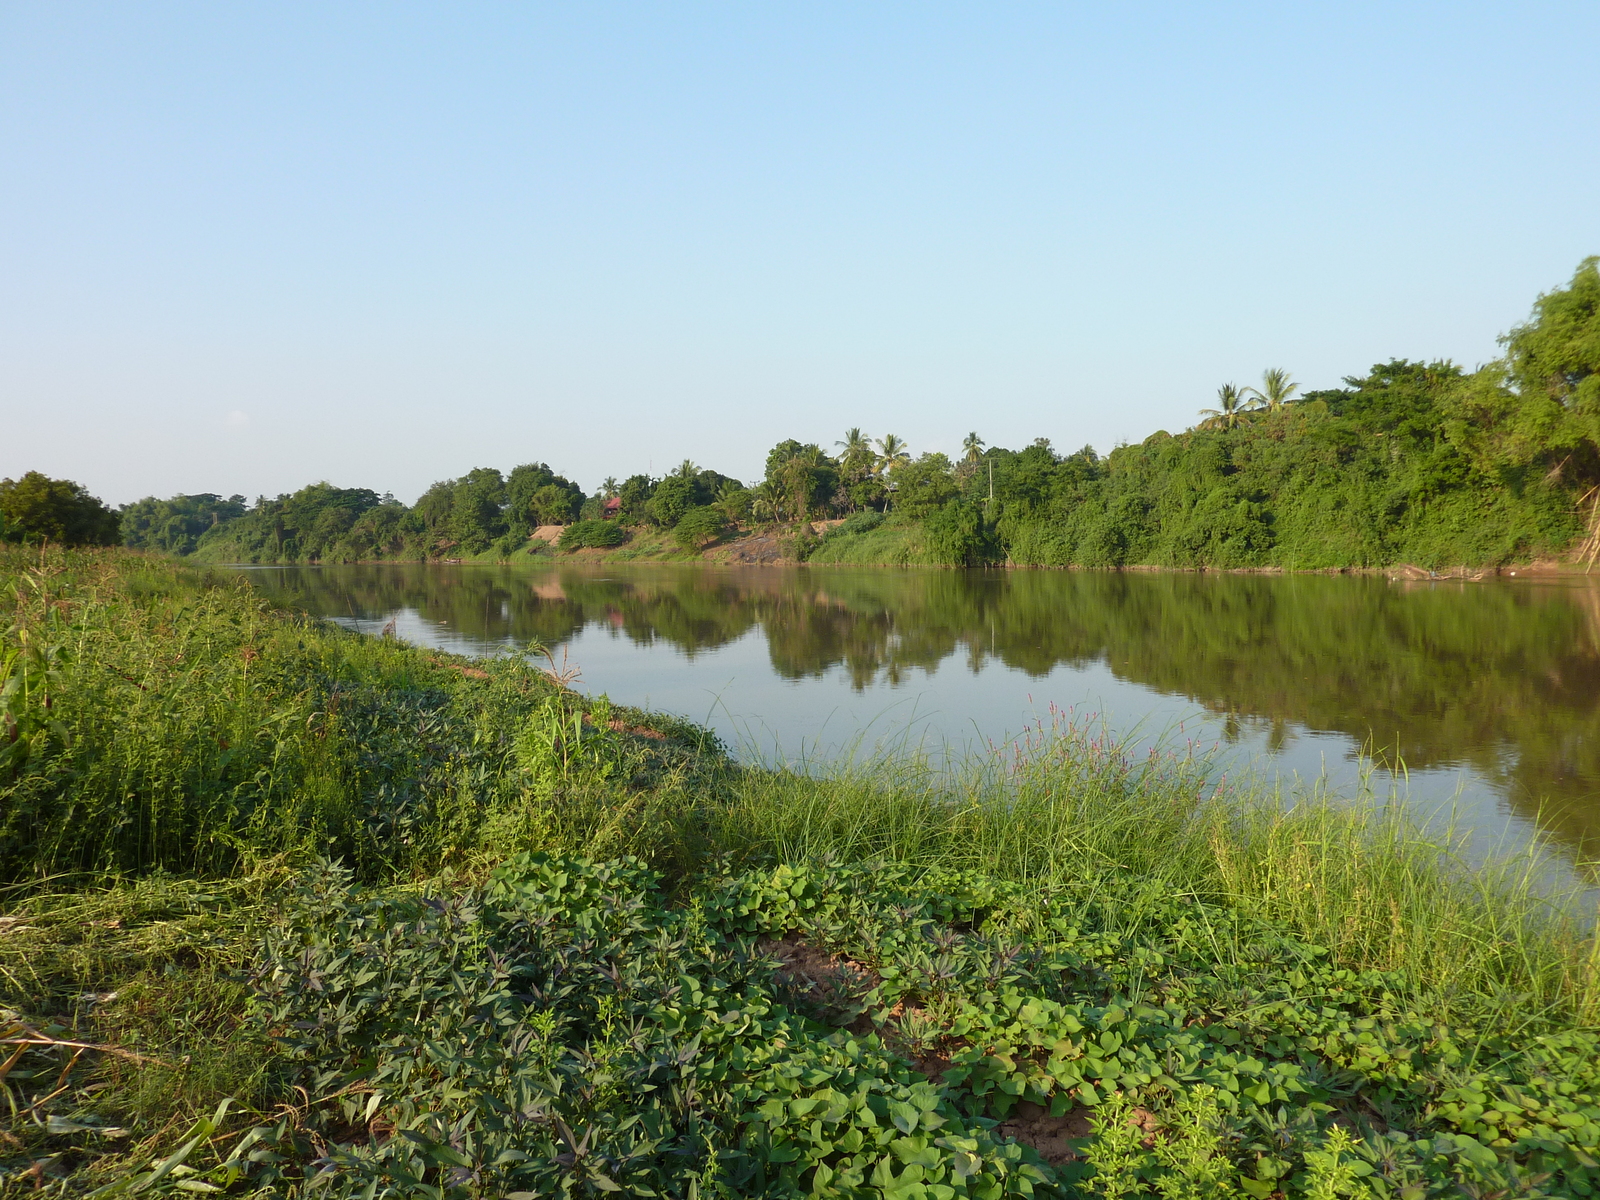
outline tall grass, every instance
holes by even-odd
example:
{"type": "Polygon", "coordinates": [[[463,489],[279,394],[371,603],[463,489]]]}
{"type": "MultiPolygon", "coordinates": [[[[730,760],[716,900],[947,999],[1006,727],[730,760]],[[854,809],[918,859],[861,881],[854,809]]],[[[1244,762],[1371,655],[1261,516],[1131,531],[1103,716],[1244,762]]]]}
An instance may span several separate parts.
{"type": "Polygon", "coordinates": [[[1219,788],[1205,759],[1156,751],[1133,757],[1097,730],[1059,721],[996,753],[937,770],[910,752],[825,770],[740,769],[715,754],[648,743],[614,746],[582,772],[539,782],[520,767],[512,747],[558,689],[524,662],[473,665],[267,608],[247,587],[207,587],[183,567],[121,552],[44,555],[0,550],[7,644],[58,645],[49,722],[34,708],[38,753],[0,766],[0,865],[10,881],[84,871],[90,879],[163,870],[221,876],[284,856],[334,855],[373,880],[478,863],[530,846],[608,856],[633,852],[680,876],[716,855],[768,861],[891,859],[916,865],[975,868],[1040,886],[1117,887],[1130,876],[1240,908],[1322,946],[1351,968],[1392,970],[1461,1006],[1501,1021],[1600,1021],[1600,952],[1578,909],[1547,896],[1538,852],[1467,867],[1459,837],[1423,832],[1396,806],[1313,797],[1293,804],[1264,784],[1219,788]]]}
{"type": "Polygon", "coordinates": [[[1324,946],[1340,966],[1385,971],[1430,1019],[1465,1018],[1480,1029],[1538,1033],[1600,1023],[1600,947],[1577,910],[1546,895],[1537,852],[1469,866],[1458,838],[1425,834],[1397,806],[1316,798],[1291,804],[1267,787],[1218,788],[1205,759],[1157,752],[1132,756],[1094,730],[1061,722],[986,757],[937,766],[907,750],[829,769],[739,767],[683,723],[584,701],[517,659],[471,663],[267,608],[247,587],[210,587],[184,567],[121,552],[55,554],[0,550],[0,803],[0,1005],[55,1041],[33,1047],[1,1083],[15,1105],[1,1162],[91,1161],[97,1177],[116,1178],[226,1096],[253,1122],[286,1100],[273,1082],[272,1043],[246,1025],[242,974],[286,884],[315,857],[341,858],[366,884],[413,884],[449,869],[456,883],[521,850],[642,857],[676,882],[721,859],[746,864],[889,860],[921,868],[972,868],[1035,888],[1070,890],[1139,941],[1178,892],[1235,910],[1214,931],[1219,965],[1260,962],[1247,940],[1265,929],[1324,946]],[[134,1130],[127,1140],[52,1133],[82,1113],[134,1130]],[[137,1050],[81,1057],[79,1041],[137,1050]]]}
{"type": "Polygon", "coordinates": [[[1156,749],[1134,756],[1098,731],[1062,720],[992,754],[936,768],[912,757],[860,760],[833,770],[742,772],[715,816],[714,842],[732,851],[784,861],[884,859],[925,868],[974,868],[1046,889],[1068,886],[1116,891],[1129,876],[1247,912],[1327,949],[1345,967],[1401,973],[1415,991],[1466,1016],[1514,1028],[1600,1023],[1600,940],[1582,894],[1552,895],[1548,884],[1551,861],[1537,844],[1520,854],[1469,860],[1464,834],[1426,831],[1400,807],[1373,797],[1291,796],[1260,780],[1220,787],[1206,758],[1156,749]]]}

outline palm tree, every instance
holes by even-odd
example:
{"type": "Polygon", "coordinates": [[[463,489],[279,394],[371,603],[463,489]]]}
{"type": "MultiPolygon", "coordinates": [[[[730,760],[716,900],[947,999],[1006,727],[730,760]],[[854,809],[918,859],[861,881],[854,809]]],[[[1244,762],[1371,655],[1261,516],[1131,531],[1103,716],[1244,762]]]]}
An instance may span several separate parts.
{"type": "Polygon", "coordinates": [[[877,442],[878,450],[876,462],[876,472],[880,477],[892,474],[894,470],[911,462],[909,451],[905,443],[895,435],[889,434],[877,442]]]}
{"type": "Polygon", "coordinates": [[[1261,389],[1251,388],[1246,390],[1256,399],[1256,407],[1271,413],[1281,412],[1291,401],[1294,393],[1299,390],[1299,385],[1293,382],[1285,368],[1271,368],[1263,372],[1263,385],[1261,389]]]}
{"type": "Polygon", "coordinates": [[[853,427],[846,431],[845,439],[835,444],[843,449],[839,461],[847,477],[854,479],[860,479],[871,473],[875,457],[872,450],[870,439],[863,434],[859,427],[853,427]]]}
{"type": "Polygon", "coordinates": [[[778,521],[782,519],[786,499],[782,485],[774,480],[767,480],[753,488],[752,514],[757,520],[778,521]]]}
{"type": "Polygon", "coordinates": [[[1208,419],[1201,424],[1212,427],[1232,428],[1244,415],[1247,410],[1245,406],[1245,393],[1234,384],[1229,383],[1221,386],[1218,390],[1219,407],[1215,409],[1203,409],[1200,414],[1208,419]]]}
{"type": "Polygon", "coordinates": [[[699,472],[700,468],[686,457],[673,472],[674,476],[688,480],[694,480],[699,472]]]}
{"type": "Polygon", "coordinates": [[[619,494],[620,486],[618,482],[614,477],[608,476],[600,485],[601,492],[603,499],[609,499],[613,498],[619,494]]]}
{"type": "Polygon", "coordinates": [[[975,431],[970,433],[963,439],[964,460],[969,463],[977,463],[982,456],[982,448],[987,444],[975,431]]]}

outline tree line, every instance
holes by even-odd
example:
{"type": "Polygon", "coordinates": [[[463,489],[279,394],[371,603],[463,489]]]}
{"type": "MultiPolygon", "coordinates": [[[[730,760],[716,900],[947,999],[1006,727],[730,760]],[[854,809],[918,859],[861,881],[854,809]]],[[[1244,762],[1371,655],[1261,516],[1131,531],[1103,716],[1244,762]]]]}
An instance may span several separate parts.
{"type": "Polygon", "coordinates": [[[1393,360],[1328,390],[1304,391],[1282,367],[1264,371],[1259,388],[1225,384],[1194,426],[1174,436],[1164,431],[1101,456],[1091,447],[1062,454],[1045,437],[1017,450],[990,446],[974,431],[954,459],[937,450],[918,454],[896,433],[873,438],[854,427],[831,445],[787,439],[770,449],[761,479],[748,483],[686,460],[664,476],[608,477],[592,495],[542,462],[502,471],[486,467],[435,484],[410,507],[372,490],[317,483],[274,499],[208,494],[143,499],[114,513],[76,485],[35,474],[0,482],[0,538],[112,543],[217,561],[284,562],[499,557],[528,554],[535,529],[561,525],[561,548],[617,545],[642,528],[668,531],[687,550],[711,545],[736,530],[773,529],[788,536],[794,557],[816,561],[978,564],[1350,567],[1409,561],[1430,564],[1495,564],[1544,555],[1600,551],[1600,259],[1582,262],[1569,283],[1538,298],[1529,320],[1502,337],[1503,357],[1471,373],[1450,362],[1393,360]],[[847,518],[818,536],[814,522],[847,518]]]}

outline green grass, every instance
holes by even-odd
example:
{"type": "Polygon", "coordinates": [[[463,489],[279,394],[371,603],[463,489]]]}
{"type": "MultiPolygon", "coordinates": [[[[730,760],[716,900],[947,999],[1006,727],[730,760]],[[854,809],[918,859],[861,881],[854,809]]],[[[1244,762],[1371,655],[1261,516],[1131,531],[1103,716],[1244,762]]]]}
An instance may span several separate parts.
{"type": "Polygon", "coordinates": [[[939,772],[907,757],[809,773],[739,768],[698,728],[574,695],[521,656],[471,663],[269,609],[246,587],[208,587],[182,566],[121,552],[0,552],[4,752],[0,767],[0,994],[18,1051],[3,1079],[10,1106],[0,1188],[73,1194],[116,1181],[299,1192],[300,1164],[322,1157],[336,1193],[599,1188],[585,1167],[534,1177],[508,1159],[476,1182],[452,1172],[456,1143],[514,1152],[519,1137],[482,1123],[514,1083],[544,1115],[524,1136],[541,1153],[570,1153],[553,1121],[589,1122],[626,1179],[686,1195],[689,1175],[660,1165],[688,1161],[753,1195],[836,1178],[876,1196],[866,1162],[764,1108],[775,1096],[854,1088],[946,1124],[945,1145],[901,1146],[949,1186],[968,1140],[997,1193],[1174,1189],[1221,1172],[1218,1194],[1322,1194],[1351,1153],[1366,1164],[1346,1193],[1420,1196],[1456,1187],[1600,1186],[1582,1140],[1599,1131],[1600,954],[1585,917],[1544,894],[1538,853],[1468,868],[1455,841],[1425,836],[1392,807],[1311,800],[1291,806],[1246,785],[1219,792],[1204,760],[1160,754],[1131,759],[1093,729],[1051,726],[993,756],[939,772]],[[1072,1110],[1144,1104],[1171,1133],[1158,1147],[1122,1145],[1114,1126],[1080,1147],[1088,1167],[1030,1176],[993,1126],[1022,1101],[1072,1110]],[[820,1009],[761,966],[749,939],[790,933],[863,966],[882,986],[820,1009]],[[550,954],[578,955],[547,1065],[527,1076],[519,1042],[481,1026],[477,996],[530,1038],[541,1007],[500,992],[496,971],[535,972],[550,954]],[[705,1101],[664,1107],[659,1054],[686,1052],[690,1017],[659,998],[679,986],[751,1015],[737,1031],[706,1024],[705,1101]],[[407,1018],[353,966],[382,944],[437,990],[407,1018]],[[1020,975],[940,968],[928,947],[949,944],[952,963],[1013,945],[1020,975]],[[424,1010],[459,1030],[458,1052],[417,1075],[416,1047],[435,1031],[424,1010]],[[954,1073],[926,1084],[912,1067],[919,1052],[938,1054],[954,1073]],[[1297,1122],[1282,1152],[1253,1149],[1277,1120],[1297,1122]],[[181,1146],[201,1131],[185,1162],[152,1181],[150,1165],[181,1146]],[[569,932],[592,924],[615,944],[613,960],[569,932]],[[676,1153],[640,1147],[646,1110],[676,1153]],[[619,992],[607,961],[658,982],[619,992]],[[1073,1027],[1101,1029],[1093,1054],[1073,1027]],[[1132,1058],[1097,1059],[1115,1040],[1132,1058]]]}
{"type": "Polygon", "coordinates": [[[807,562],[815,564],[907,566],[929,564],[933,561],[928,551],[925,532],[920,524],[903,518],[892,517],[879,526],[859,533],[836,529],[825,536],[807,558],[807,562]]]}

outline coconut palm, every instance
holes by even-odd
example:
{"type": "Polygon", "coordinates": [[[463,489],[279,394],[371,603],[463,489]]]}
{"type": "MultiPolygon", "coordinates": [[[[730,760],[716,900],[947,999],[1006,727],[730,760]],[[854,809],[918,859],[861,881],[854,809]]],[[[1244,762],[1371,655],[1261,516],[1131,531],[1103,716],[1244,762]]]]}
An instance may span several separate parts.
{"type": "Polygon", "coordinates": [[[863,478],[871,473],[875,458],[869,438],[863,434],[859,427],[853,427],[846,431],[845,439],[835,444],[843,449],[839,461],[847,477],[854,479],[863,478]]]}
{"type": "Polygon", "coordinates": [[[786,498],[781,484],[774,480],[766,480],[752,489],[751,512],[757,520],[777,522],[783,519],[786,498]]]}
{"type": "Polygon", "coordinates": [[[910,463],[911,459],[907,445],[895,435],[889,434],[877,442],[876,472],[880,477],[892,474],[895,470],[910,463]]]}
{"type": "Polygon", "coordinates": [[[963,439],[964,460],[969,463],[977,463],[982,456],[982,450],[986,443],[975,431],[970,433],[963,439]]]}
{"type": "Polygon", "coordinates": [[[676,477],[688,480],[694,480],[699,473],[700,468],[686,457],[672,473],[676,477]]]}
{"type": "Polygon", "coordinates": [[[1214,409],[1203,409],[1200,414],[1208,419],[1201,424],[1210,427],[1232,428],[1244,415],[1247,410],[1244,392],[1234,384],[1230,383],[1221,386],[1218,390],[1219,407],[1214,409]]]}
{"type": "Polygon", "coordinates": [[[608,476],[600,485],[601,494],[604,499],[610,499],[615,497],[619,494],[620,486],[618,482],[614,477],[608,476]]]}
{"type": "Polygon", "coordinates": [[[1281,412],[1292,400],[1293,394],[1299,390],[1299,385],[1293,382],[1286,370],[1282,368],[1271,368],[1263,372],[1263,384],[1261,389],[1251,388],[1246,390],[1255,398],[1257,408],[1272,413],[1281,412]]]}
{"type": "Polygon", "coordinates": [[[870,450],[870,439],[863,433],[859,427],[853,427],[846,431],[845,438],[835,444],[843,449],[844,453],[841,457],[848,457],[852,454],[870,450]]]}

